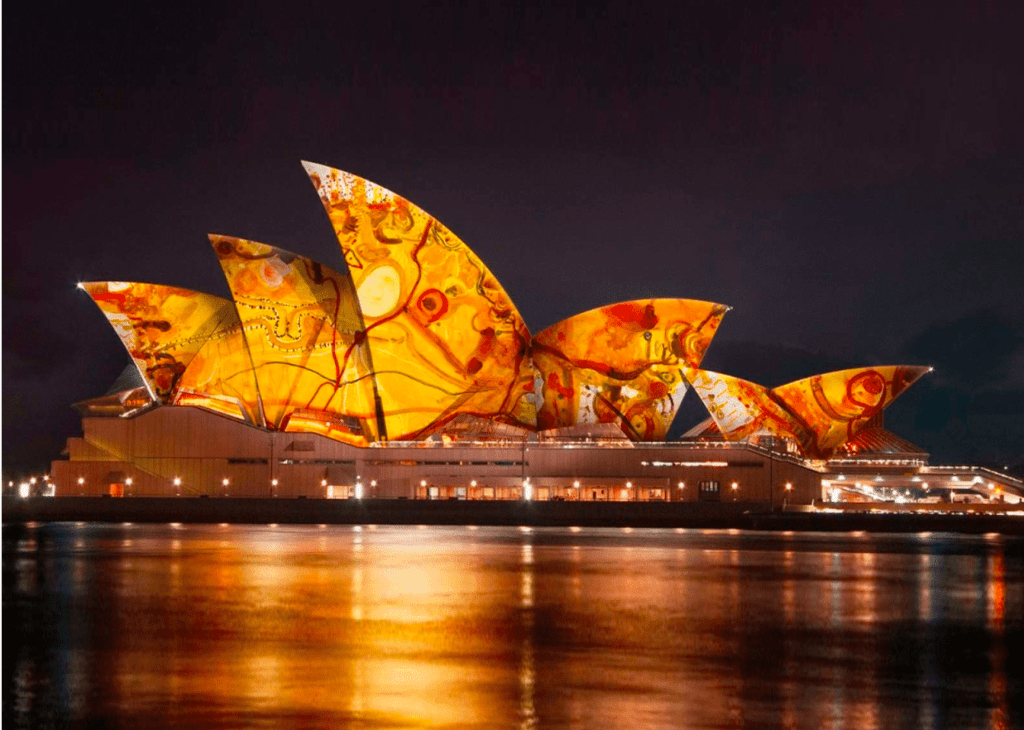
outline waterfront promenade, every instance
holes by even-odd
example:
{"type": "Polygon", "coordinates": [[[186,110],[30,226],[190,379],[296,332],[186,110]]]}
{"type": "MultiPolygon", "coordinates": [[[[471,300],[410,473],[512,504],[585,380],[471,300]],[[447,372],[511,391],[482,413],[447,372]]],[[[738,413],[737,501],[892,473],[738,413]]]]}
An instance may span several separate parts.
{"type": "Polygon", "coordinates": [[[767,504],[736,502],[717,503],[510,501],[348,500],[256,498],[99,498],[95,497],[33,498],[3,497],[3,523],[75,521],[88,522],[278,524],[330,524],[633,527],[822,531],[994,533],[1024,536],[1024,517],[994,510],[950,511],[910,512],[906,511],[880,512],[864,504],[864,511],[828,511],[804,508],[771,511],[767,504]]]}

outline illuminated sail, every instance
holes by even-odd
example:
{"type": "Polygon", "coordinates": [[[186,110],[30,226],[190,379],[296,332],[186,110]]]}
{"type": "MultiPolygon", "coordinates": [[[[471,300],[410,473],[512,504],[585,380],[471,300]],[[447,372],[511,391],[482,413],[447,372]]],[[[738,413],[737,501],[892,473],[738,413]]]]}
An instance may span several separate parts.
{"type": "Polygon", "coordinates": [[[575,315],[544,330],[533,338],[533,360],[543,380],[543,404],[538,417],[538,428],[547,429],[586,423],[617,423],[630,439],[640,441],[663,440],[688,387],[681,368],[699,365],[727,309],[724,305],[687,299],[645,299],[611,305],[575,315]]]}
{"type": "Polygon", "coordinates": [[[839,446],[854,436],[870,418],[883,410],[908,387],[932,369],[926,367],[904,366],[879,366],[845,370],[818,375],[777,387],[771,392],[786,404],[787,409],[801,420],[814,435],[818,454],[829,455],[839,446]]]}
{"type": "Polygon", "coordinates": [[[270,428],[286,430],[313,430],[327,434],[349,434],[340,439],[364,444],[363,427],[374,437],[375,409],[370,364],[352,283],[348,276],[309,259],[275,247],[238,238],[211,236],[211,241],[235,299],[267,423],[270,428]],[[296,415],[295,423],[288,425],[292,415],[296,415]]]}
{"type": "Polygon", "coordinates": [[[852,369],[817,375],[771,389],[735,377],[698,369],[688,369],[685,374],[727,440],[741,440],[757,433],[768,433],[793,440],[808,458],[825,459],[855,435],[875,415],[881,411],[931,368],[911,366],[879,366],[852,369]]]}
{"type": "Polygon", "coordinates": [[[220,297],[180,288],[146,283],[108,281],[83,283],[79,286],[88,293],[104,314],[123,343],[155,400],[166,402],[189,364],[214,331],[231,322],[235,315],[233,303],[220,297]]]}
{"type": "Polygon", "coordinates": [[[349,173],[311,163],[304,164],[333,225],[355,286],[364,322],[388,436],[393,439],[413,439],[462,413],[535,427],[534,374],[529,362],[529,332],[507,293],[479,258],[455,235],[428,213],[387,189],[349,173]]]}
{"type": "Polygon", "coordinates": [[[200,407],[259,425],[265,425],[252,365],[237,313],[232,305],[231,317],[210,336],[194,357],[179,380],[169,401],[176,405],[187,405],[200,407]]]}
{"type": "Polygon", "coordinates": [[[691,368],[685,370],[686,376],[696,394],[700,397],[723,436],[729,441],[741,441],[755,434],[765,433],[794,440],[804,454],[813,450],[813,436],[773,395],[770,389],[755,383],[731,376],[710,371],[691,368]]]}

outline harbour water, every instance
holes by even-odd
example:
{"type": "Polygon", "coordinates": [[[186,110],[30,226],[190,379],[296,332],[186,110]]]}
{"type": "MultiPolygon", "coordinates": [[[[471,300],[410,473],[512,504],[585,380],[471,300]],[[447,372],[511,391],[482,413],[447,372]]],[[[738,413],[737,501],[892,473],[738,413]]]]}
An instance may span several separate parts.
{"type": "Polygon", "coordinates": [[[3,721],[5,727],[189,727],[712,728],[755,727],[834,728],[1009,728],[1024,722],[1024,540],[996,535],[891,535],[635,529],[75,524],[6,525],[3,529],[3,721]]]}

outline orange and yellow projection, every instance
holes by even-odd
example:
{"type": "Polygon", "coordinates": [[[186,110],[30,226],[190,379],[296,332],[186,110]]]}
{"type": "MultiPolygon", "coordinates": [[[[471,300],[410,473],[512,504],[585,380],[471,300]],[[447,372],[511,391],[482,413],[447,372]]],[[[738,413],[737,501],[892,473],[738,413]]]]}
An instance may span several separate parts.
{"type": "Polygon", "coordinates": [[[689,386],[695,388],[724,436],[735,441],[764,432],[790,439],[807,458],[827,458],[929,368],[896,366],[855,369],[815,376],[771,390],[738,378],[698,369],[728,307],[710,302],[684,299],[642,299],[602,307],[570,317],[532,337],[509,296],[479,258],[437,219],[395,193],[357,176],[318,164],[303,163],[334,228],[348,270],[343,273],[286,250],[239,238],[210,236],[235,301],[169,286],[122,282],[82,283],[117,332],[157,403],[198,406],[276,430],[317,433],[353,444],[422,439],[467,422],[494,424],[517,432],[613,423],[633,441],[663,441],[689,386]]]}
{"type": "Polygon", "coordinates": [[[81,283],[79,287],[87,292],[106,317],[126,348],[155,399],[166,402],[175,386],[191,361],[213,332],[235,317],[233,303],[223,298],[175,287],[143,283],[109,281],[81,283]]]}
{"type": "Polygon", "coordinates": [[[529,359],[530,334],[507,293],[477,256],[445,226],[417,206],[386,189],[354,175],[317,164],[303,163],[328,213],[356,289],[388,437],[393,440],[413,439],[463,413],[531,427],[536,426],[535,380],[529,359]]]}
{"type": "Polygon", "coordinates": [[[266,425],[260,405],[252,364],[237,314],[233,306],[231,320],[212,334],[193,359],[177,384],[171,399],[172,404],[199,406],[225,415],[248,420],[257,425],[266,425]]]}
{"type": "Polygon", "coordinates": [[[79,284],[95,301],[123,342],[157,402],[179,405],[196,405],[238,418],[247,418],[254,423],[261,423],[251,362],[244,344],[234,303],[216,296],[181,288],[134,282],[93,282],[79,284]]]}
{"type": "Polygon", "coordinates": [[[771,389],[728,375],[692,368],[686,370],[686,377],[705,405],[723,436],[728,440],[737,441],[758,433],[767,433],[794,441],[806,458],[827,459],[840,446],[854,436],[875,415],[886,407],[907,388],[931,369],[927,367],[903,366],[880,366],[845,370],[818,375],[771,389]]]}
{"type": "Polygon", "coordinates": [[[281,249],[248,240],[221,236],[209,237],[234,297],[253,368],[267,428],[293,431],[303,422],[311,429],[353,443],[365,443],[364,428],[375,439],[375,412],[372,371],[350,277],[309,259],[281,249]]]}
{"type": "Polygon", "coordinates": [[[728,307],[710,302],[680,299],[647,299],[616,304],[588,311],[553,325],[534,337],[532,353],[543,382],[543,399],[537,427],[545,429],[588,423],[617,423],[626,435],[637,441],[663,440],[687,389],[682,367],[699,365],[728,307]]]}

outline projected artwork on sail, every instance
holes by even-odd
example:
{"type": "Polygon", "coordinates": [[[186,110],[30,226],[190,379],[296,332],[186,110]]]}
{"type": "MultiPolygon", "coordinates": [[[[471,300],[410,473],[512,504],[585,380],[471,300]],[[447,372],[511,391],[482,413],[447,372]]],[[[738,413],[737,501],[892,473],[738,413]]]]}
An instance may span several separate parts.
{"type": "Polygon", "coordinates": [[[617,423],[626,435],[637,441],[663,440],[688,388],[681,368],[699,364],[728,308],[723,305],[696,300],[674,299],[646,299],[610,305],[582,313],[551,326],[533,338],[533,360],[543,380],[543,405],[537,421],[541,430],[585,423],[617,423]]]}
{"type": "Polygon", "coordinates": [[[197,406],[236,418],[248,420],[256,425],[265,425],[248,348],[245,342],[241,325],[233,305],[231,318],[213,332],[193,358],[179,380],[169,401],[175,405],[197,406]]]}
{"type": "Polygon", "coordinates": [[[102,311],[125,346],[154,397],[164,403],[191,360],[213,332],[234,317],[234,303],[223,298],[176,287],[144,283],[107,281],[82,283],[79,287],[87,292],[102,311]]]}
{"type": "Polygon", "coordinates": [[[278,248],[238,238],[211,235],[211,241],[235,299],[268,427],[285,430],[314,430],[354,443],[365,443],[364,426],[374,438],[375,416],[371,370],[352,283],[348,276],[312,260],[278,248]]]}
{"type": "Polygon", "coordinates": [[[155,401],[179,405],[198,405],[233,417],[261,423],[261,419],[250,360],[243,342],[234,303],[223,298],[183,288],[144,283],[142,282],[84,282],[79,286],[92,297],[124,344],[155,401]]]}
{"type": "Polygon", "coordinates": [[[529,332],[510,298],[482,261],[454,234],[428,213],[396,194],[358,176],[316,164],[303,163],[330,217],[355,287],[367,337],[388,434],[391,439],[412,439],[462,412],[531,427],[536,425],[535,378],[529,362],[529,332]]]}
{"type": "Polygon", "coordinates": [[[730,440],[741,440],[757,433],[768,433],[795,441],[804,457],[827,459],[837,448],[857,434],[871,418],[886,407],[908,387],[931,369],[927,367],[903,366],[878,366],[838,371],[814,376],[771,389],[729,375],[696,369],[687,369],[686,376],[704,403],[723,436],[730,440]]]}

